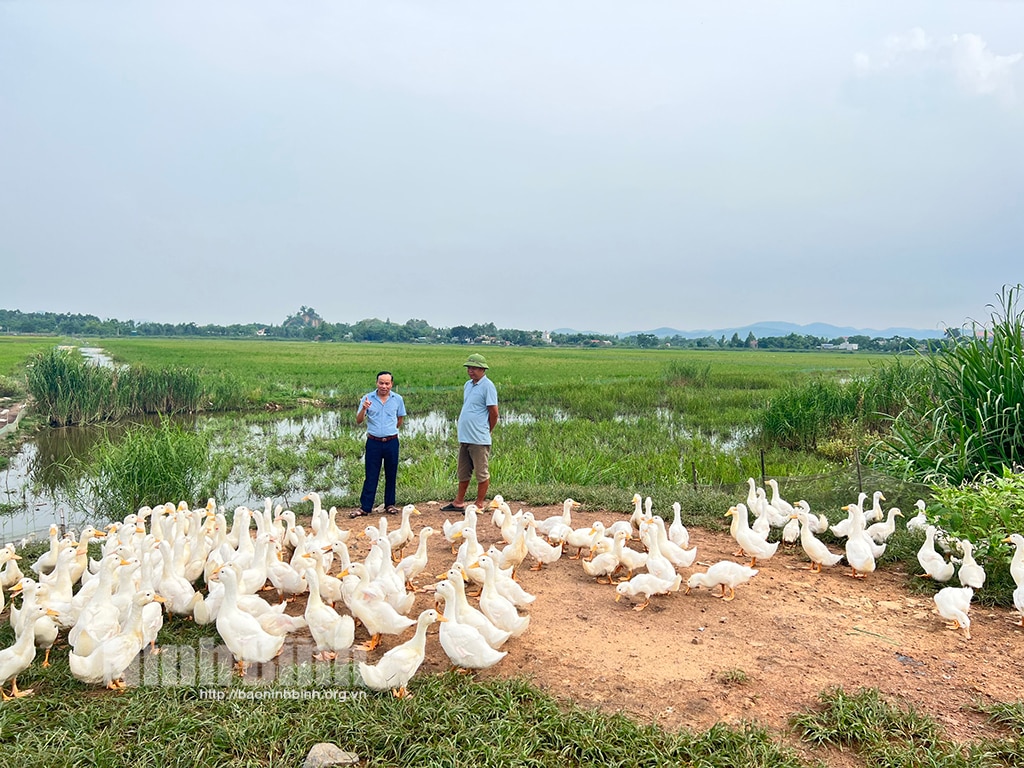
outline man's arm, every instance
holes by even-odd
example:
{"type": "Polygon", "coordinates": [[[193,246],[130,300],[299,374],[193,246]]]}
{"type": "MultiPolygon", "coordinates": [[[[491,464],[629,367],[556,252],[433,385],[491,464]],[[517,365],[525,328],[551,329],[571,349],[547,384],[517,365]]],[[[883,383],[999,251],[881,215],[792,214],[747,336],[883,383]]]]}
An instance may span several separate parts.
{"type": "Polygon", "coordinates": [[[497,404],[492,406],[487,406],[489,426],[489,431],[493,431],[493,430],[497,423],[499,418],[499,413],[497,404]]]}

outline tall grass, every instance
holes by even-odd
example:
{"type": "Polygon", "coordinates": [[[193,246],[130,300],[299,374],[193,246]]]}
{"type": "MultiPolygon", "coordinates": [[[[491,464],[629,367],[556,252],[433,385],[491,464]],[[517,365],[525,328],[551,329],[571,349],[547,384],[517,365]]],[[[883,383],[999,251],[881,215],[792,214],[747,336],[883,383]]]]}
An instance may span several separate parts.
{"type": "Polygon", "coordinates": [[[212,494],[208,473],[209,441],[205,435],[164,419],[158,426],[140,425],[128,428],[118,442],[106,441],[98,445],[90,483],[95,511],[103,519],[120,519],[144,505],[152,506],[184,500],[192,503],[212,494]]]}
{"type": "Polygon", "coordinates": [[[243,401],[237,380],[222,373],[205,378],[198,369],[186,367],[165,367],[156,369],[137,364],[112,368],[91,364],[74,349],[53,348],[34,356],[27,367],[28,389],[53,426],[87,424],[145,414],[195,413],[201,410],[238,408],[243,401]]]}
{"type": "Polygon", "coordinates": [[[1024,310],[1017,307],[1024,285],[1003,288],[997,305],[992,305],[989,326],[973,323],[970,333],[944,353],[927,358],[928,395],[911,400],[910,406],[895,422],[892,433],[883,442],[876,456],[904,476],[955,484],[1024,464],[1024,310]]]}

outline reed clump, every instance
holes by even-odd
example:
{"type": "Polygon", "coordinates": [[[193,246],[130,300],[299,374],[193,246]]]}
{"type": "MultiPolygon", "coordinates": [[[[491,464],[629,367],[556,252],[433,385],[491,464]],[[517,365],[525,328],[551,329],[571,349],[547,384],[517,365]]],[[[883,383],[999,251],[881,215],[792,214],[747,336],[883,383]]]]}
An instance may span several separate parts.
{"type": "Polygon", "coordinates": [[[148,414],[170,414],[193,413],[205,410],[225,410],[239,408],[244,401],[240,384],[233,377],[223,374],[206,376],[198,369],[180,366],[153,368],[138,364],[114,367],[96,365],[86,360],[75,349],[54,348],[33,356],[27,367],[28,390],[52,426],[64,426],[90,424],[148,414]]]}

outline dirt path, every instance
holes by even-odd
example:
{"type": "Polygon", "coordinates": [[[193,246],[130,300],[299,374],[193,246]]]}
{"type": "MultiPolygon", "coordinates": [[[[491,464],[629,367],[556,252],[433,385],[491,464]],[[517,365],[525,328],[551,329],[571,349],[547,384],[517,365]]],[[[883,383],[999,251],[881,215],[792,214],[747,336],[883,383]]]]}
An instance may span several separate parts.
{"type": "MultiPolygon", "coordinates": [[[[816,575],[802,569],[808,562],[797,545],[760,564],[760,571],[749,584],[737,588],[735,601],[725,603],[704,589],[655,597],[647,609],[637,613],[629,603],[615,602],[614,587],[598,584],[584,573],[579,561],[563,558],[538,572],[521,569],[521,585],[538,598],[528,609],[532,621],[526,633],[503,646],[510,654],[495,668],[478,673],[480,679],[524,674],[553,695],[608,711],[623,711],[643,722],[702,730],[718,722],[754,721],[783,732],[791,714],[815,706],[819,692],[835,685],[853,692],[864,686],[878,688],[885,696],[936,717],[953,739],[968,740],[992,733],[981,716],[969,709],[974,702],[1018,701],[1024,628],[1012,623],[1013,611],[972,607],[972,639],[946,628],[930,597],[908,593],[906,574],[898,570],[877,571],[863,580],[853,580],[841,566],[816,575]]],[[[733,559],[734,542],[727,534],[693,529],[690,543],[698,547],[698,560],[682,577],[722,559],[733,559]]],[[[431,537],[429,573],[444,572],[454,559],[441,533],[431,537]]],[[[440,533],[444,520],[460,518],[429,503],[417,505],[423,514],[413,518],[414,530],[428,524],[440,533]]],[[[432,630],[428,638],[426,672],[444,671],[450,666],[432,630]]],[[[579,511],[572,516],[575,527],[626,518],[618,513],[579,511]]],[[[489,515],[480,519],[478,529],[483,545],[501,541],[489,515]]],[[[530,507],[538,519],[559,513],[561,507],[530,507]]],[[[387,637],[371,660],[407,637],[387,637]]],[[[414,613],[433,604],[430,592],[419,594],[414,613]]],[[[362,537],[352,548],[353,559],[365,555],[367,545],[362,537]]],[[[339,514],[339,523],[359,524],[347,519],[348,509],[339,514]]],[[[416,583],[428,586],[432,578],[420,576],[416,583]]],[[[355,639],[365,639],[361,627],[355,639]]]]}

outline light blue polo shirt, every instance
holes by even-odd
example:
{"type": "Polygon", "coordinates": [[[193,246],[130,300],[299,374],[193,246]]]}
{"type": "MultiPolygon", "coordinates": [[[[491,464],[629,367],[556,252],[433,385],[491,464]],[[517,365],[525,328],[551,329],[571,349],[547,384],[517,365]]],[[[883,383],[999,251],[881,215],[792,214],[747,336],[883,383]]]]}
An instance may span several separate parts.
{"type": "Polygon", "coordinates": [[[382,402],[375,389],[360,399],[357,411],[361,409],[363,400],[370,398],[371,405],[366,414],[367,432],[371,436],[383,438],[392,436],[398,433],[398,418],[407,415],[402,396],[392,391],[386,402],[382,402]]]}
{"type": "Polygon", "coordinates": [[[491,433],[489,427],[489,419],[488,406],[498,406],[498,400],[496,387],[485,375],[476,383],[469,379],[464,385],[464,403],[458,421],[458,442],[480,445],[491,445],[491,433]]]}

